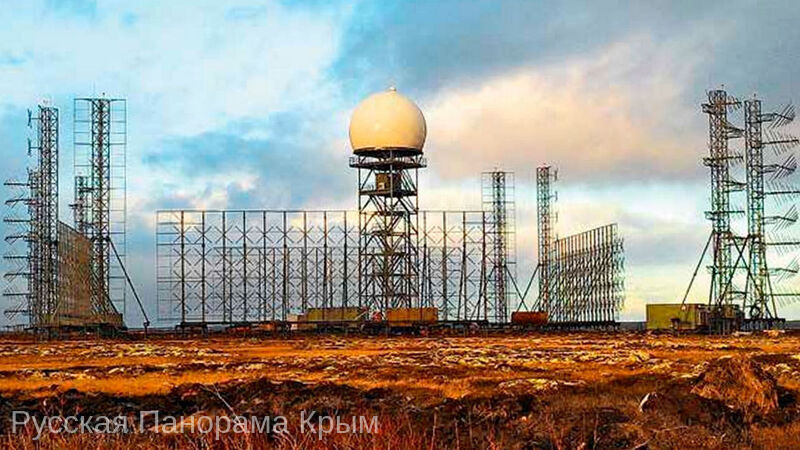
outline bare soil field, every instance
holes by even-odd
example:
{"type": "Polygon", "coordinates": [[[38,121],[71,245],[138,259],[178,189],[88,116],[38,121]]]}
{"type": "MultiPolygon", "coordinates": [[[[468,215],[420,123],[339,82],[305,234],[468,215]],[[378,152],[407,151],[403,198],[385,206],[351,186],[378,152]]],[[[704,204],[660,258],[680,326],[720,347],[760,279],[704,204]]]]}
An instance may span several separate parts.
{"type": "Polygon", "coordinates": [[[123,448],[132,447],[253,448],[796,448],[800,439],[800,335],[762,334],[722,337],[657,335],[626,333],[569,333],[470,337],[300,337],[280,339],[221,337],[204,339],[127,341],[118,340],[47,342],[0,340],[0,430],[4,446],[13,448],[123,448]],[[64,432],[63,421],[71,417],[127,417],[134,432],[64,432]],[[254,429],[249,422],[236,432],[214,433],[198,425],[200,417],[214,418],[214,431],[218,431],[220,417],[270,417],[286,417],[285,428],[273,421],[264,429],[254,429]],[[158,411],[161,417],[178,417],[182,428],[168,427],[141,411],[158,411]],[[57,417],[56,432],[37,432],[37,419],[57,417]],[[359,419],[378,417],[365,428],[359,419]]]}

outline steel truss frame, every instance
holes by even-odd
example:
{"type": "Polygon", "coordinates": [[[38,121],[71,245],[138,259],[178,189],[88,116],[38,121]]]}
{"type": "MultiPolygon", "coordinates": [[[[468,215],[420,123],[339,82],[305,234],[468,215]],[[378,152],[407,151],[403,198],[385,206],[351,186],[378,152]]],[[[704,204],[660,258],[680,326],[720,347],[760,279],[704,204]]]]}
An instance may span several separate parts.
{"type": "Polygon", "coordinates": [[[547,314],[552,322],[586,323],[607,323],[616,321],[624,303],[624,266],[623,239],[618,235],[617,224],[611,224],[555,240],[553,248],[553,263],[551,268],[554,300],[547,314]]]}
{"type": "Polygon", "coordinates": [[[562,238],[557,237],[555,227],[557,216],[555,209],[556,193],[553,186],[557,178],[557,170],[549,166],[539,166],[537,170],[537,210],[539,295],[532,309],[546,312],[550,323],[556,326],[560,324],[571,327],[602,326],[615,324],[625,301],[624,282],[624,244],[617,230],[617,224],[610,224],[562,238]]]}
{"type": "Polygon", "coordinates": [[[553,248],[556,237],[555,228],[556,217],[555,204],[557,197],[551,186],[557,181],[557,170],[549,166],[539,166],[537,170],[537,218],[538,252],[539,294],[536,304],[536,308],[545,311],[549,311],[554,307],[550,304],[553,300],[552,270],[553,264],[553,248]]]}
{"type": "Polygon", "coordinates": [[[789,155],[780,163],[766,163],[764,149],[771,146],[776,156],[784,155],[800,141],[776,130],[794,120],[794,108],[790,105],[778,113],[763,113],[760,99],[754,98],[742,102],[721,89],[708,92],[708,102],[702,105],[703,111],[709,115],[709,156],[703,159],[711,172],[711,210],[705,214],[712,223],[712,230],[682,301],[686,300],[709,246],[713,256],[709,269],[712,277],[709,298],[712,314],[709,327],[712,332],[726,333],[739,328],[756,329],[777,327],[784,321],[778,317],[776,297],[784,300],[797,298],[799,294],[792,292],[776,292],[774,284],[798,272],[797,261],[792,261],[786,267],[771,266],[768,262],[768,249],[773,246],[780,252],[800,248],[800,241],[778,233],[767,233],[768,228],[779,231],[796,222],[798,218],[797,208],[793,206],[784,214],[770,215],[766,212],[765,201],[771,197],[782,203],[800,195],[800,190],[780,180],[796,171],[797,164],[793,155],[789,155]],[[737,236],[730,230],[733,216],[744,212],[731,208],[730,194],[746,190],[746,218],[747,232],[745,236],[737,236]],[[737,182],[731,175],[731,168],[743,158],[745,162],[745,182],[737,182]],[[728,113],[739,109],[744,104],[744,128],[738,128],[728,119],[728,113]],[[729,151],[729,140],[744,137],[744,155],[729,151]],[[745,284],[743,289],[736,285],[743,277],[745,284]],[[765,122],[770,124],[769,130],[764,129],[765,122]]]}
{"type": "Polygon", "coordinates": [[[359,297],[366,307],[379,311],[400,307],[415,307],[420,304],[418,254],[418,171],[428,164],[420,149],[371,149],[350,158],[350,167],[358,168],[358,194],[360,253],[359,262],[361,278],[359,297]]]}
{"type": "Polygon", "coordinates": [[[705,213],[707,219],[712,222],[712,264],[709,268],[712,278],[709,303],[713,310],[721,311],[726,307],[733,304],[737,295],[743,297],[745,293],[726,285],[732,280],[736,270],[732,258],[735,237],[731,230],[731,216],[744,213],[740,210],[733,210],[731,206],[731,193],[745,190],[745,184],[735,180],[731,177],[731,167],[734,163],[741,162],[742,157],[731,152],[729,146],[729,140],[740,138],[743,134],[742,130],[734,126],[728,119],[728,112],[737,110],[741,105],[740,101],[730,96],[723,90],[713,90],[708,92],[708,102],[702,105],[703,112],[707,114],[709,119],[709,155],[702,160],[710,170],[711,184],[711,209],[705,213]]]}
{"type": "Polygon", "coordinates": [[[92,290],[93,304],[101,304],[110,298],[116,310],[124,312],[126,308],[126,280],[123,267],[126,251],[126,182],[127,110],[127,103],[125,99],[99,97],[101,98],[74,98],[74,141],[75,200],[72,206],[77,230],[89,237],[92,243],[92,290]],[[112,254],[112,246],[118,251],[119,259],[112,254]]]}
{"type": "Polygon", "coordinates": [[[495,170],[482,173],[482,199],[483,209],[488,215],[486,234],[489,242],[488,263],[489,267],[487,296],[489,302],[493,305],[495,314],[493,320],[499,323],[503,323],[509,320],[510,305],[513,300],[514,292],[512,284],[516,274],[515,206],[514,195],[515,185],[513,172],[495,170]]]}
{"type": "Polygon", "coordinates": [[[747,294],[743,307],[749,321],[768,325],[778,319],[776,296],[784,300],[799,296],[796,292],[777,292],[775,288],[778,283],[786,278],[797,274],[798,270],[796,260],[783,267],[768,265],[768,248],[775,248],[780,252],[800,248],[800,242],[794,236],[772,232],[772,239],[767,238],[767,229],[779,232],[796,223],[798,215],[794,204],[786,213],[769,215],[765,210],[765,201],[769,196],[783,203],[800,195],[800,190],[783,184],[780,180],[794,173],[797,165],[794,156],[788,152],[800,142],[796,138],[776,130],[792,122],[794,118],[794,109],[790,104],[780,112],[763,113],[761,101],[755,97],[744,101],[745,137],[747,184],[747,214],[748,236],[750,240],[747,269],[750,273],[746,290],[747,294]],[[780,156],[785,159],[778,163],[765,163],[765,148],[773,148],[775,156],[780,156]],[[770,189],[765,188],[765,178],[769,174],[770,189]],[[764,124],[770,127],[765,131],[764,124]]]}
{"type": "MultiPolygon", "coordinates": [[[[181,325],[226,324],[290,321],[311,308],[346,307],[355,306],[368,308],[371,312],[385,313],[383,305],[359,294],[366,277],[360,270],[361,246],[359,212],[336,210],[321,211],[297,210],[169,210],[156,212],[157,290],[160,321],[178,321],[181,325]]],[[[422,225],[419,246],[419,276],[414,290],[419,292],[419,306],[438,308],[440,321],[493,321],[498,315],[488,295],[488,280],[490,243],[486,233],[491,214],[481,211],[420,211],[422,225]]]]}
{"type": "Polygon", "coordinates": [[[5,202],[10,211],[3,221],[13,230],[4,238],[9,245],[9,251],[3,258],[13,266],[6,274],[6,287],[3,295],[11,299],[15,306],[5,311],[11,319],[19,314],[27,314],[30,327],[35,330],[45,329],[52,325],[58,314],[58,282],[59,278],[58,243],[58,201],[59,109],[51,106],[39,105],[35,114],[29,111],[28,124],[34,136],[33,142],[29,138],[28,155],[35,154],[35,163],[28,170],[27,182],[7,181],[5,185],[17,190],[16,194],[5,202]],[[20,211],[22,205],[27,206],[27,212],[20,211]]]}

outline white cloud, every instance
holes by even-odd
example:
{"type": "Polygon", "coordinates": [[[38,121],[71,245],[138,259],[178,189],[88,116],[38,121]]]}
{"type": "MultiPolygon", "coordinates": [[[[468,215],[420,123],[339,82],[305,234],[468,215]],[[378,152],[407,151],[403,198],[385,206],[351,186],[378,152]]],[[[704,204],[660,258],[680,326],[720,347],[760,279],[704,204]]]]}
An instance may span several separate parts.
{"type": "Polygon", "coordinates": [[[323,83],[324,71],[337,53],[339,12],[311,14],[301,9],[287,8],[270,1],[252,17],[231,19],[229,12],[252,2],[209,2],[189,6],[175,2],[101,3],[97,17],[91,19],[78,15],[46,14],[43,5],[6,9],[0,36],[0,53],[18,54],[23,62],[12,70],[0,71],[0,83],[19,87],[9,93],[4,102],[29,104],[43,95],[66,96],[105,92],[130,97],[136,108],[132,109],[147,125],[145,129],[166,134],[198,134],[221,126],[237,118],[263,115],[330,94],[323,83]],[[126,24],[125,17],[135,18],[126,24]]]}
{"type": "MultiPolygon", "coordinates": [[[[70,152],[72,96],[109,94],[128,98],[128,190],[145,199],[157,194],[153,188],[168,181],[197,188],[198,181],[183,179],[174,173],[142,166],[141,161],[146,155],[157,153],[165,138],[197,135],[222,128],[227,124],[241,119],[266,117],[280,111],[309,109],[320,115],[336,108],[338,97],[337,86],[326,78],[326,69],[337,54],[341,22],[349,13],[348,8],[311,10],[287,7],[277,2],[261,2],[260,8],[247,1],[225,2],[192,2],[191,7],[177,2],[99,2],[95,16],[50,9],[42,1],[0,10],[0,55],[14,55],[19,64],[0,69],[0,85],[15,87],[6,91],[0,103],[28,107],[44,97],[51,97],[62,109],[62,148],[70,152]]],[[[250,178],[259,168],[247,167],[240,173],[219,173],[220,177],[250,178]]]]}
{"type": "Polygon", "coordinates": [[[702,55],[695,52],[689,56],[681,55],[692,40],[663,44],[641,36],[635,36],[628,41],[611,45],[599,54],[586,55],[546,65],[528,66],[465,86],[460,86],[425,100],[425,112],[429,127],[429,157],[442,176],[457,177],[474,172],[476,167],[490,167],[497,164],[512,168],[529,168],[544,163],[550,163],[585,179],[646,179],[652,177],[691,177],[697,174],[698,156],[704,145],[703,117],[696,104],[685,104],[686,88],[702,55]]]}

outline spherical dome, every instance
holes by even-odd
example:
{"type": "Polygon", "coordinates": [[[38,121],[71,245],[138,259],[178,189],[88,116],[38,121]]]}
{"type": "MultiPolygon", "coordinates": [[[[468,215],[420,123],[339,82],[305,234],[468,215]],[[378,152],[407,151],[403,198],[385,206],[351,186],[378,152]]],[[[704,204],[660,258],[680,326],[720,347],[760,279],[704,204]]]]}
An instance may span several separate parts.
{"type": "Polygon", "coordinates": [[[412,151],[418,152],[422,150],[426,136],[426,125],[424,117],[417,105],[406,97],[398,93],[393,87],[389,90],[371,95],[360,103],[353,112],[350,123],[349,132],[350,142],[354,153],[363,153],[390,149],[412,151]]]}

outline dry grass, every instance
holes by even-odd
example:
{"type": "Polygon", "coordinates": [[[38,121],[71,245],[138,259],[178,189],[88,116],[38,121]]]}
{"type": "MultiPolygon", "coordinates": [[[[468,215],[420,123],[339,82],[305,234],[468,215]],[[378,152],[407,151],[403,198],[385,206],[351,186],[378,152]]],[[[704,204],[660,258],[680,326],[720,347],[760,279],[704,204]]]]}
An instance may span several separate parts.
{"type": "MultiPolygon", "coordinates": [[[[126,385],[125,389],[140,394],[162,392],[171,386],[196,379],[205,383],[256,376],[312,381],[329,380],[361,386],[400,387],[415,383],[455,398],[478,392],[492,380],[498,384],[519,378],[548,378],[571,382],[595,383],[617,377],[657,372],[673,375],[689,374],[697,364],[722,354],[737,353],[790,353],[798,348],[798,339],[735,338],[726,340],[695,337],[670,337],[619,339],[614,336],[591,335],[567,335],[554,337],[459,338],[437,339],[322,339],[264,341],[253,339],[162,341],[134,344],[105,341],[98,344],[81,342],[54,344],[0,342],[0,370],[6,374],[0,381],[0,391],[34,391],[49,386],[110,393],[120,392],[117,386],[131,379],[139,380],[142,386],[126,385]],[[247,365],[262,365],[254,375],[247,365]],[[122,374],[107,373],[113,368],[126,369],[122,374]]],[[[785,382],[796,383],[790,374],[785,382]]]]}
{"type": "MultiPolygon", "coordinates": [[[[744,445],[760,448],[789,448],[800,439],[800,419],[777,425],[757,424],[742,437],[703,426],[688,426],[672,418],[654,419],[637,412],[641,398],[664,383],[682,380],[697,374],[706,362],[723,355],[749,355],[756,358],[784,389],[800,391],[800,336],[769,337],[758,335],[737,337],[661,336],[626,334],[566,334],[525,336],[400,338],[326,337],[283,339],[224,338],[135,342],[105,341],[75,341],[58,343],[0,340],[0,394],[19,400],[57,396],[69,391],[125,397],[168,396],[174,388],[191,384],[220,385],[266,379],[353,387],[359,392],[382,389],[408,399],[417,408],[428,412],[423,421],[412,412],[388,410],[379,435],[332,437],[319,442],[297,434],[267,441],[256,435],[210,443],[219,448],[337,448],[512,447],[526,439],[532,446],[550,448],[603,447],[622,442],[633,444],[648,442],[652,447],[683,448],[744,445]],[[484,417],[480,423],[473,422],[474,415],[484,417]],[[453,409],[440,415],[441,408],[453,409]]],[[[148,435],[107,436],[100,440],[84,436],[49,436],[42,448],[115,448],[158,445],[205,448],[207,437],[148,435]]],[[[3,444],[11,448],[34,448],[31,441],[15,436],[3,444]]]]}

